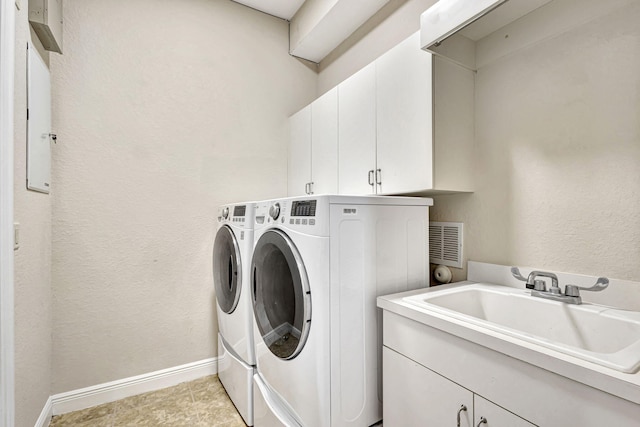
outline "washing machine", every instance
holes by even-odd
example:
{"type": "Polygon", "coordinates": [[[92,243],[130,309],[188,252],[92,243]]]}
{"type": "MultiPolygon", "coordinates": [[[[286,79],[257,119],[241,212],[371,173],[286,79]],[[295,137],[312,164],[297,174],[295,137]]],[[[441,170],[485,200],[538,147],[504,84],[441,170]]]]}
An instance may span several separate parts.
{"type": "Polygon", "coordinates": [[[256,204],[251,281],[251,298],[253,307],[257,370],[254,380],[255,427],[280,425],[313,427],[370,426],[381,420],[381,370],[382,316],[376,307],[376,296],[428,286],[428,208],[433,202],[428,198],[319,195],[267,201],[256,204]]]}
{"type": "Polygon", "coordinates": [[[254,210],[255,206],[253,202],[221,206],[218,211],[218,226],[213,249],[213,273],[216,298],[216,306],[219,330],[218,337],[218,376],[225,389],[247,425],[253,425],[253,377],[256,362],[253,339],[253,326],[250,288],[251,284],[250,275],[253,240],[254,210]]]}

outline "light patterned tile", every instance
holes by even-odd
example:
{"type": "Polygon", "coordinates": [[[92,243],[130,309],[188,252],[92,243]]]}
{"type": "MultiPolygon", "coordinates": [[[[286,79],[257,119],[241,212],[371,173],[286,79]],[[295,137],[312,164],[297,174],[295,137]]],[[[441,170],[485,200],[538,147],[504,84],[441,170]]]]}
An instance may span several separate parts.
{"type": "Polygon", "coordinates": [[[233,405],[225,390],[221,387],[215,387],[193,391],[192,392],[193,397],[195,402],[204,404],[201,406],[221,407],[233,405]]]}
{"type": "Polygon", "coordinates": [[[217,376],[213,375],[165,389],[143,394],[85,410],[53,417],[50,427],[142,427],[148,426],[199,427],[244,427],[245,424],[230,400],[217,376]]]}
{"type": "Polygon", "coordinates": [[[175,386],[159,390],[130,397],[116,402],[117,404],[117,412],[128,409],[150,405],[165,402],[169,403],[177,401],[180,402],[193,402],[188,384],[189,383],[182,383],[175,386]]]}
{"type": "Polygon", "coordinates": [[[86,426],[107,427],[111,425],[112,419],[112,415],[114,414],[116,405],[115,402],[108,403],[83,410],[55,416],[52,420],[50,424],[51,427],[56,427],[77,426],[82,427],[86,426]]]}
{"type": "Polygon", "coordinates": [[[156,403],[143,406],[125,409],[116,413],[114,417],[114,427],[129,427],[162,426],[189,427],[199,424],[199,418],[193,402],[184,403],[170,402],[156,402],[156,403]]]}
{"type": "Polygon", "coordinates": [[[214,406],[201,402],[196,402],[197,412],[201,425],[216,426],[228,426],[232,425],[243,426],[245,425],[241,417],[233,405],[214,406]]]}
{"type": "Polygon", "coordinates": [[[217,375],[212,375],[203,377],[188,383],[192,391],[196,390],[205,389],[216,385],[220,385],[220,383],[217,375]]]}

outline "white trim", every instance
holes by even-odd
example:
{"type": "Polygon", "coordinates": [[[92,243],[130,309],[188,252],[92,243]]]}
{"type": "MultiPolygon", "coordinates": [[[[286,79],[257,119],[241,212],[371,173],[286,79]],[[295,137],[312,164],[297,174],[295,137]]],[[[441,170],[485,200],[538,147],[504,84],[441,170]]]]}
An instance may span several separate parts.
{"type": "Polygon", "coordinates": [[[52,397],[49,397],[34,427],[48,427],[52,418],[53,414],[52,397]]]}
{"type": "Polygon", "coordinates": [[[15,0],[0,0],[0,427],[13,427],[15,415],[14,314],[14,297],[13,200],[14,167],[13,162],[14,120],[15,22],[15,0]]]}
{"type": "Polygon", "coordinates": [[[51,397],[53,408],[53,415],[57,415],[87,408],[122,399],[139,394],[157,390],[217,373],[218,358],[212,358],[149,373],[84,388],[54,395],[51,397]]]}

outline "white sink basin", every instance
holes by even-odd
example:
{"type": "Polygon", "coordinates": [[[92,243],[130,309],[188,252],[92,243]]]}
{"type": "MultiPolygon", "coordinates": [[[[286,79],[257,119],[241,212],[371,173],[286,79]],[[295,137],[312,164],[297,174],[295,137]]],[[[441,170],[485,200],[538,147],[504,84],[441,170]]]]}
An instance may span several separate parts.
{"type": "Polygon", "coordinates": [[[473,284],[439,291],[433,288],[428,292],[403,298],[404,301],[420,308],[441,314],[474,326],[495,331],[536,344],[625,373],[635,373],[640,367],[640,312],[625,311],[592,304],[572,305],[531,296],[530,291],[489,284],[473,284]]]}

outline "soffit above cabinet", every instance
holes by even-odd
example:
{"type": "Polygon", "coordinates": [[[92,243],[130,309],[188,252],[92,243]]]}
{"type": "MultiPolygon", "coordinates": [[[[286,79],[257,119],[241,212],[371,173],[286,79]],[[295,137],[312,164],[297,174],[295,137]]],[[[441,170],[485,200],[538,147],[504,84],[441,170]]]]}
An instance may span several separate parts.
{"type": "Polygon", "coordinates": [[[357,29],[382,8],[390,0],[371,0],[354,2],[353,0],[232,0],[244,5],[274,16],[290,21],[290,54],[297,57],[318,63],[352,34],[357,29]]]}

